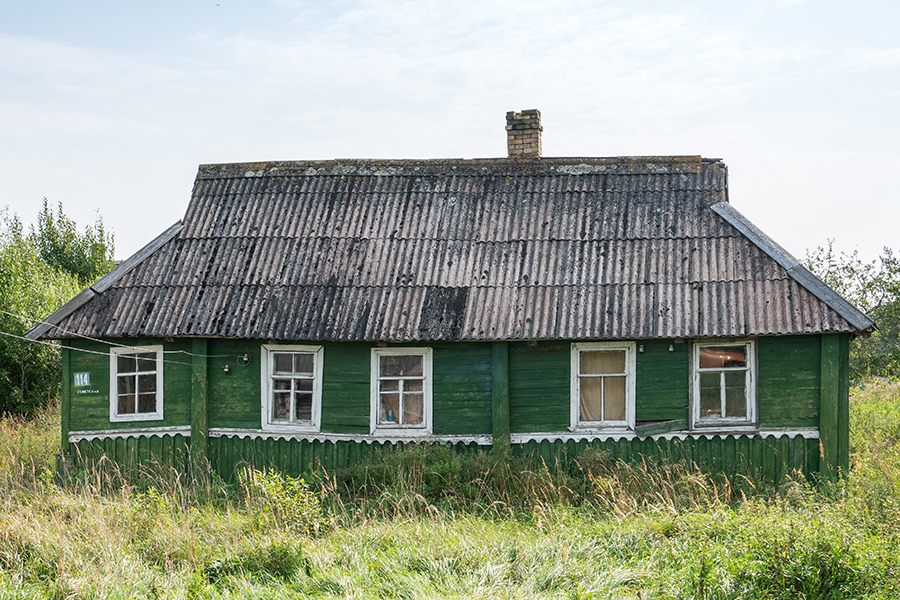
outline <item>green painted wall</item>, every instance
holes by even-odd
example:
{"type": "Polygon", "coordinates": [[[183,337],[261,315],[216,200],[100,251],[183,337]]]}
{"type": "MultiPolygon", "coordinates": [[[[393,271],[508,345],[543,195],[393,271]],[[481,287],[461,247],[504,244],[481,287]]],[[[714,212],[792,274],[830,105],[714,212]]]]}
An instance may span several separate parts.
{"type": "Polygon", "coordinates": [[[821,336],[817,335],[799,336],[760,337],[757,344],[759,421],[761,427],[819,427],[819,402],[821,390],[821,336]]]}
{"type": "MultiPolygon", "coordinates": [[[[601,450],[628,462],[643,457],[664,463],[686,462],[695,464],[705,472],[720,472],[729,475],[752,474],[774,482],[797,469],[808,475],[820,472],[820,458],[818,440],[799,437],[734,435],[722,438],[666,439],[640,439],[609,441],[545,441],[511,445],[512,453],[552,467],[558,461],[564,465],[588,449],[601,450]]],[[[243,438],[230,436],[210,438],[209,445],[210,464],[225,480],[231,481],[240,469],[250,466],[258,470],[274,468],[288,474],[299,475],[318,467],[329,469],[351,466],[372,453],[405,445],[361,442],[297,441],[243,438]]],[[[72,445],[75,465],[103,465],[106,458],[124,475],[139,475],[141,466],[151,465],[184,470],[189,468],[190,439],[183,436],[143,436],[138,437],[84,441],[72,445]]],[[[489,447],[459,443],[453,446],[460,452],[481,452],[489,447]]]]}
{"type": "MultiPolygon", "coordinates": [[[[190,402],[192,365],[190,355],[177,352],[165,354],[164,375],[164,419],[160,421],[123,422],[109,423],[110,369],[109,344],[84,340],[69,340],[67,345],[77,349],[69,352],[69,376],[73,378],[75,373],[89,372],[91,385],[77,388],[69,381],[70,396],[69,427],[71,431],[88,430],[140,428],[151,426],[190,426],[190,402]]],[[[191,352],[191,340],[177,340],[172,343],[162,343],[165,351],[191,352]]],[[[111,340],[117,344],[134,345],[159,345],[161,340],[137,339],[117,339],[111,340]]]]}
{"type": "Polygon", "coordinates": [[[490,343],[458,343],[433,345],[433,423],[434,433],[440,435],[463,434],[492,434],[492,347],[490,343]]]}
{"type": "Polygon", "coordinates": [[[208,397],[209,415],[208,424],[210,428],[224,427],[258,429],[261,425],[260,357],[262,341],[254,340],[240,340],[214,339],[208,343],[209,360],[208,373],[208,397]],[[238,358],[246,353],[250,356],[250,362],[245,366],[238,358]],[[227,364],[230,373],[225,374],[224,368],[227,364]]]}
{"type": "MultiPolygon", "coordinates": [[[[832,436],[834,465],[844,468],[847,462],[846,432],[848,335],[839,335],[828,365],[822,363],[825,336],[813,335],[758,338],[757,348],[759,418],[762,427],[815,427],[819,425],[823,373],[829,373],[831,410],[842,429],[832,436]]],[[[687,458],[710,470],[746,469],[749,463],[774,476],[788,468],[800,468],[808,473],[819,471],[819,441],[800,438],[730,436],[723,439],[662,440],[642,439],[614,442],[532,442],[512,448],[516,452],[535,453],[546,461],[574,455],[588,447],[600,447],[626,460],[638,454],[664,459],[687,458]]],[[[80,372],[90,372],[91,386],[77,388],[68,380],[68,428],[72,431],[191,425],[192,370],[203,365],[188,353],[195,347],[191,339],[171,341],[118,339],[117,344],[162,344],[165,350],[164,421],[109,423],[109,344],[70,339],[75,350],[65,352],[67,380],[80,372]]],[[[569,424],[570,342],[508,342],[509,424],[512,433],[565,431],[569,424]]],[[[491,343],[414,344],[433,347],[434,433],[441,435],[492,434],[494,349],[491,343]]],[[[208,427],[258,429],[260,425],[260,362],[262,341],[208,339],[208,427]],[[237,358],[245,354],[251,359],[246,366],[237,358]]],[[[636,419],[638,423],[687,419],[690,384],[690,344],[664,340],[637,341],[636,368],[636,419]]],[[[304,442],[217,437],[208,440],[208,456],[214,467],[227,477],[242,464],[277,467],[298,474],[313,464],[336,466],[351,464],[379,446],[353,442],[304,442]]],[[[370,343],[324,343],[322,432],[365,434],[369,432],[370,343]]],[[[144,437],[87,441],[69,446],[76,459],[92,461],[106,455],[129,469],[158,455],[177,465],[191,446],[189,437],[144,437]]],[[[461,451],[481,451],[483,447],[459,445],[461,451]]]]}
{"type": "MultiPolygon", "coordinates": [[[[762,427],[818,427],[821,386],[821,335],[762,337],[757,342],[759,420],[762,427]]],[[[73,347],[103,354],[70,351],[68,378],[79,372],[90,372],[91,385],[85,388],[70,387],[69,429],[74,431],[133,427],[190,425],[192,356],[177,351],[191,352],[191,340],[162,341],[165,351],[165,419],[161,422],[109,423],[109,345],[81,340],[70,342],[73,347]]],[[[570,342],[551,341],[530,346],[525,342],[509,342],[509,429],[514,433],[564,431],[569,425],[570,342]]],[[[435,434],[492,434],[492,348],[490,343],[433,343],[433,420],[435,434]]],[[[260,340],[212,340],[208,341],[209,428],[260,428],[260,340]],[[238,358],[246,353],[251,361],[245,366],[238,358]]],[[[369,430],[370,343],[324,343],[322,432],[367,434],[369,430]]],[[[636,421],[641,422],[687,419],[690,384],[690,344],[663,340],[647,340],[637,343],[644,350],[636,354],[636,421]]],[[[159,344],[159,340],[116,340],[128,344],[159,344]]]]}
{"type": "MultiPolygon", "coordinates": [[[[491,345],[486,343],[429,344],[433,351],[433,425],[435,434],[454,434],[491,433],[491,345]]],[[[210,427],[260,428],[261,423],[261,379],[260,362],[262,341],[211,340],[209,346],[210,361],[209,376],[210,427]],[[235,359],[245,353],[251,355],[250,363],[245,366],[235,359]],[[224,367],[229,364],[229,374],[225,376],[224,367]]],[[[365,435],[369,433],[371,343],[324,343],[323,368],[322,431],[327,432],[365,435]]]]}
{"type": "Polygon", "coordinates": [[[570,423],[570,398],[569,389],[571,344],[565,341],[551,341],[530,346],[525,342],[509,342],[509,381],[510,429],[512,433],[524,433],[566,430],[570,423]]]}
{"type": "Polygon", "coordinates": [[[637,342],[635,392],[636,421],[687,420],[689,411],[690,365],[690,345],[685,342],[676,343],[672,340],[648,340],[637,342]]]}

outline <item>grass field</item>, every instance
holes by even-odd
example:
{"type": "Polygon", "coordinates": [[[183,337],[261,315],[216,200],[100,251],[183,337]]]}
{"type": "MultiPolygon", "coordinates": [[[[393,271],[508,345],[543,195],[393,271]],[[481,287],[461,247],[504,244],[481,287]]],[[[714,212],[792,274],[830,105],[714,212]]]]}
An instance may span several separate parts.
{"type": "Polygon", "coordinates": [[[851,401],[852,470],[841,482],[813,488],[801,477],[770,484],[708,477],[686,466],[669,469],[653,465],[625,466],[600,455],[588,455],[574,471],[547,470],[490,454],[460,457],[442,449],[422,449],[385,456],[364,468],[316,476],[310,482],[250,471],[235,486],[214,480],[203,486],[190,485],[170,473],[125,483],[103,472],[78,473],[61,488],[53,474],[59,427],[52,410],[27,423],[5,419],[0,426],[0,598],[642,598],[900,598],[900,385],[879,381],[854,391],[851,401]]]}

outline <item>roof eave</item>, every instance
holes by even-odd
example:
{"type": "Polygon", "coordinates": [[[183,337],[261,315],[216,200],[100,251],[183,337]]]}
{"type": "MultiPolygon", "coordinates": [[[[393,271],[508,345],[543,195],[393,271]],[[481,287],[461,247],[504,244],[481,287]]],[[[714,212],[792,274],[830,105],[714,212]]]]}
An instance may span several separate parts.
{"type": "MultiPolygon", "coordinates": [[[[183,222],[179,220],[127,259],[123,261],[109,273],[82,291],[55,311],[43,321],[28,331],[24,336],[29,339],[36,340],[57,337],[66,337],[51,334],[64,319],[89,302],[96,296],[110,288],[113,284],[131,271],[147,258],[172,239],[183,229],[183,222]]],[[[64,333],[59,330],[54,333],[64,333]]]]}
{"type": "Polygon", "coordinates": [[[875,326],[874,321],[868,317],[836,292],[804,266],[792,255],[763,232],[726,201],[713,204],[710,208],[749,239],[787,271],[790,276],[825,304],[834,310],[860,333],[865,334],[872,331],[875,326]]]}

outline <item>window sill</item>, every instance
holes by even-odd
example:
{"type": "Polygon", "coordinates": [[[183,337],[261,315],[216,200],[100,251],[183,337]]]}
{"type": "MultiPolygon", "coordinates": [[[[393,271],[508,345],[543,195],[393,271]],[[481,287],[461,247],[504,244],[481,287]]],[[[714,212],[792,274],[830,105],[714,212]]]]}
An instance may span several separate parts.
{"type": "Polygon", "coordinates": [[[110,415],[109,421],[113,423],[137,422],[154,421],[159,421],[164,419],[163,415],[158,413],[147,413],[149,414],[131,415],[110,415]]]}
{"type": "Polygon", "coordinates": [[[595,434],[633,432],[635,427],[625,424],[610,424],[606,425],[593,423],[591,424],[579,424],[574,427],[569,427],[568,430],[574,433],[595,434]]]}
{"type": "Polygon", "coordinates": [[[422,428],[390,427],[381,426],[374,429],[371,433],[371,435],[378,435],[394,437],[411,438],[409,439],[427,437],[431,435],[430,431],[423,427],[422,428]]]}
{"type": "Polygon", "coordinates": [[[300,424],[274,423],[272,424],[264,424],[261,429],[263,431],[277,433],[291,433],[295,432],[300,433],[317,433],[321,432],[319,427],[313,424],[300,424]]]}

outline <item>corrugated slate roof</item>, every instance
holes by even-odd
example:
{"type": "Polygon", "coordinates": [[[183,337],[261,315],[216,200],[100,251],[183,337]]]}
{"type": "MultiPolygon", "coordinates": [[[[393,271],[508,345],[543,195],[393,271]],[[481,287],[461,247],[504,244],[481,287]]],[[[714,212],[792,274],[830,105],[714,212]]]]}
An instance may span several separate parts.
{"type": "Polygon", "coordinates": [[[694,157],[646,157],[642,158],[506,160],[309,161],[201,166],[183,225],[145,251],[146,257],[117,272],[79,306],[50,320],[61,328],[32,332],[36,336],[215,336],[286,340],[442,340],[676,338],[861,331],[872,323],[849,305],[841,305],[797,271],[798,263],[727,205],[727,170],[722,162],[694,157]]]}

